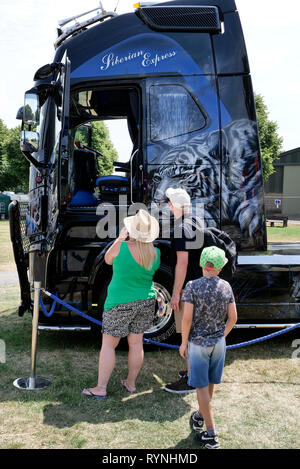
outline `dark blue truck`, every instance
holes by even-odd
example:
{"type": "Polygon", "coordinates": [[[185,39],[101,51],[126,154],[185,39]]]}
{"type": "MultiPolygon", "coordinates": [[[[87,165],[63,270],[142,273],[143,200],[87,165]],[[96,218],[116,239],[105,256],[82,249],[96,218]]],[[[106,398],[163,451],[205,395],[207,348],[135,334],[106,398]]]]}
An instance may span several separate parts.
{"type": "MultiPolygon", "coordinates": [[[[165,210],[161,209],[167,187],[184,187],[190,195],[193,207],[202,206],[205,226],[218,228],[228,233],[235,242],[238,249],[238,266],[232,282],[238,308],[239,326],[280,326],[300,321],[299,286],[300,253],[296,246],[267,245],[262,168],[255,104],[246,49],[238,12],[234,0],[175,0],[167,2],[141,2],[134,12],[120,15],[100,9],[95,16],[80,22],[78,17],[74,26],[67,26],[72,18],[62,22],[58,31],[53,62],[41,67],[35,74],[33,88],[26,93],[24,107],[19,111],[22,122],[21,150],[30,162],[30,186],[28,211],[23,217],[17,202],[10,205],[10,227],[21,292],[20,317],[31,308],[31,288],[34,281],[41,281],[43,287],[83,311],[100,319],[107,286],[111,277],[111,267],[104,263],[104,253],[116,235],[104,230],[108,210],[113,208],[116,215],[115,227],[118,234],[120,223],[130,207],[143,204],[150,210],[157,206],[162,226],[165,210]],[[125,119],[133,147],[126,162],[114,161],[115,174],[100,175],[97,162],[101,155],[87,144],[77,144],[78,136],[85,132],[90,143],[95,120],[107,122],[116,119],[125,119]]],[[[155,327],[145,333],[145,337],[166,340],[174,333],[174,318],[169,303],[172,286],[170,241],[162,235],[156,242],[162,253],[162,265],[155,278],[157,294],[160,300],[155,327]]],[[[51,318],[40,317],[39,328],[50,329],[88,328],[89,323],[59,307],[51,318]]]]}

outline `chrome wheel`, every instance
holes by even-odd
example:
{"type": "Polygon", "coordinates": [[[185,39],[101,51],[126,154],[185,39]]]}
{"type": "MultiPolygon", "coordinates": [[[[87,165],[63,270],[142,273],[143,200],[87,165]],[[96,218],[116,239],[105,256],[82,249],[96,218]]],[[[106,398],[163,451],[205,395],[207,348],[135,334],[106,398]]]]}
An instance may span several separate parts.
{"type": "Polygon", "coordinates": [[[171,296],[168,290],[162,285],[154,281],[154,286],[156,293],[156,297],[158,304],[157,310],[155,315],[155,319],[153,327],[152,327],[145,332],[145,337],[149,338],[152,336],[156,338],[160,337],[161,340],[165,339],[174,333],[174,324],[173,313],[170,304],[171,296]]]}

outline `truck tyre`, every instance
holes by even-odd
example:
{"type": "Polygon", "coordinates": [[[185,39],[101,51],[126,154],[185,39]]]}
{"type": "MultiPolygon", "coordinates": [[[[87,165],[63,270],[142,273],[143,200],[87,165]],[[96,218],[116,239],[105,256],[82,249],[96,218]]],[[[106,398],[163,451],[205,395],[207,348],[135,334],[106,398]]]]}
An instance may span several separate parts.
{"type": "Polygon", "coordinates": [[[154,277],[154,285],[157,295],[157,308],[155,316],[155,322],[153,327],[147,330],[144,334],[144,338],[159,342],[169,342],[176,332],[176,329],[173,312],[170,306],[171,294],[173,285],[173,281],[170,269],[166,265],[161,265],[154,277]]]}

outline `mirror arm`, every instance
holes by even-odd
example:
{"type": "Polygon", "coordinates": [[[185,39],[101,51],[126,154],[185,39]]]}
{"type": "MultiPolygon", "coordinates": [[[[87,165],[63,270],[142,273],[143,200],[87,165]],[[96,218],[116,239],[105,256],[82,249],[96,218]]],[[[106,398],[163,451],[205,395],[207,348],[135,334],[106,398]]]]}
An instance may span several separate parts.
{"type": "Polygon", "coordinates": [[[39,170],[48,168],[49,167],[47,163],[44,163],[40,162],[33,157],[29,151],[27,151],[21,150],[22,153],[29,162],[30,163],[37,169],[39,170]]]}

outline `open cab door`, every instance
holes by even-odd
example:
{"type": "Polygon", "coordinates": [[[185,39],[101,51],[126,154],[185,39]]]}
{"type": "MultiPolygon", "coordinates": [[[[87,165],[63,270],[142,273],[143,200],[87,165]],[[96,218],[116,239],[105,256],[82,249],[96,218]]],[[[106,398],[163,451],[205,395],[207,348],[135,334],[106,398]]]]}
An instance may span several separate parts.
{"type": "Polygon", "coordinates": [[[61,62],[58,65],[59,70],[56,77],[55,84],[56,92],[53,100],[49,105],[49,116],[47,130],[46,129],[47,140],[51,141],[51,151],[48,164],[47,193],[47,212],[46,237],[49,251],[52,247],[57,233],[57,226],[59,214],[63,211],[67,203],[68,189],[68,170],[70,153],[69,130],[69,110],[70,88],[70,74],[71,64],[66,52],[65,52],[61,62]]]}
{"type": "MultiPolygon", "coordinates": [[[[64,176],[68,149],[68,119],[70,62],[65,54],[61,62],[57,62],[41,67],[34,76],[35,86],[25,94],[24,106],[22,110],[22,131],[20,148],[24,155],[30,161],[29,191],[28,198],[28,210],[26,216],[26,234],[29,245],[27,256],[29,261],[25,263],[18,249],[18,256],[14,258],[18,268],[21,291],[21,298],[23,290],[28,292],[27,271],[29,267],[29,285],[37,280],[42,282],[43,287],[45,283],[45,270],[48,254],[52,247],[56,236],[58,217],[60,210],[61,200],[64,196],[60,190],[60,178],[64,176]]],[[[17,228],[11,227],[11,232],[18,232],[17,228]]]]}
{"type": "Polygon", "coordinates": [[[58,165],[58,178],[59,182],[58,199],[58,206],[61,210],[68,203],[68,180],[69,166],[70,150],[69,127],[69,112],[70,90],[70,80],[71,64],[66,52],[65,53],[62,60],[62,66],[59,78],[59,84],[62,98],[61,115],[60,117],[61,127],[59,134],[59,140],[58,155],[55,155],[58,165]]]}

